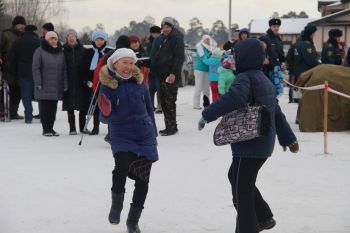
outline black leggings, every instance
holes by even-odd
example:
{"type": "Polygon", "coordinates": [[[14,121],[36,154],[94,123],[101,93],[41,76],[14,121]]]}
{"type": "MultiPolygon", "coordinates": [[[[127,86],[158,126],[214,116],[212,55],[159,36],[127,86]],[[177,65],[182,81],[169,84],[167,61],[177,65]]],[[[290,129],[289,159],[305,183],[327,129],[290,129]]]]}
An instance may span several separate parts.
{"type": "MultiPolygon", "coordinates": [[[[113,183],[112,188],[111,187],[112,192],[117,194],[121,193],[125,193],[125,188],[126,180],[129,174],[129,168],[132,162],[137,159],[137,155],[133,153],[129,152],[121,152],[114,155],[115,163],[115,168],[112,173],[113,175],[112,179],[113,183]]],[[[134,191],[131,205],[143,209],[144,205],[148,191],[148,183],[135,176],[135,187],[134,191]]]]}
{"type": "Polygon", "coordinates": [[[273,215],[269,206],[263,198],[257,187],[255,185],[258,173],[260,169],[267,159],[245,158],[233,157],[233,159],[228,175],[232,187],[233,203],[237,211],[236,233],[259,233],[259,223],[270,219],[273,215]]]}
{"type": "Polygon", "coordinates": [[[56,100],[40,100],[39,103],[40,114],[42,126],[43,128],[43,133],[49,133],[53,132],[53,128],[55,120],[56,120],[57,107],[58,101],[56,100]]]}

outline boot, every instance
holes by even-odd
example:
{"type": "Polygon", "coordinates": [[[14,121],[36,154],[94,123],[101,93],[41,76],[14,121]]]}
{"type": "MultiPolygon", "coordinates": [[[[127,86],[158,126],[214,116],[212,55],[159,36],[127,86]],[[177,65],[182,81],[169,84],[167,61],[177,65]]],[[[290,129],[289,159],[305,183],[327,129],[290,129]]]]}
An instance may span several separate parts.
{"type": "Polygon", "coordinates": [[[142,211],[142,209],[136,208],[138,207],[130,206],[130,208],[127,221],[126,223],[127,227],[127,232],[130,233],[139,233],[141,232],[139,227],[138,224],[142,211]]]}
{"type": "Polygon", "coordinates": [[[68,120],[70,128],[70,135],[77,135],[75,123],[75,117],[74,113],[72,114],[68,113],[68,120]]]}
{"type": "Polygon", "coordinates": [[[267,230],[271,229],[276,225],[276,221],[272,218],[271,218],[267,220],[262,222],[259,222],[259,232],[264,231],[262,230],[267,230]]]}
{"type": "Polygon", "coordinates": [[[124,194],[125,193],[115,194],[113,191],[112,193],[112,203],[108,219],[111,224],[115,225],[120,223],[120,215],[123,208],[124,194]]]}
{"type": "Polygon", "coordinates": [[[92,130],[89,135],[98,135],[99,133],[99,126],[100,122],[99,121],[99,117],[94,115],[93,119],[94,121],[94,126],[92,130]]]}
{"type": "Polygon", "coordinates": [[[205,95],[203,97],[203,106],[204,108],[210,105],[210,101],[208,97],[205,95]]]}
{"type": "Polygon", "coordinates": [[[81,133],[84,134],[90,134],[91,132],[87,129],[84,130],[85,124],[86,124],[86,120],[85,116],[82,117],[81,115],[79,118],[79,128],[81,133]]]}

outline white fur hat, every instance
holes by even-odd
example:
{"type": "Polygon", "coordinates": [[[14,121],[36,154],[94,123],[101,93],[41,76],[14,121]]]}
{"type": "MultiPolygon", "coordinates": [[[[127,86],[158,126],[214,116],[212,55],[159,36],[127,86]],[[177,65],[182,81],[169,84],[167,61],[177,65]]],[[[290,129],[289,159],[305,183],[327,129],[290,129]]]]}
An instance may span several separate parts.
{"type": "Polygon", "coordinates": [[[113,68],[113,64],[117,62],[119,59],[127,57],[133,59],[134,63],[136,63],[138,59],[136,55],[133,50],[126,48],[121,48],[119,49],[118,49],[111,55],[107,61],[108,67],[110,70],[114,70],[113,68]]]}

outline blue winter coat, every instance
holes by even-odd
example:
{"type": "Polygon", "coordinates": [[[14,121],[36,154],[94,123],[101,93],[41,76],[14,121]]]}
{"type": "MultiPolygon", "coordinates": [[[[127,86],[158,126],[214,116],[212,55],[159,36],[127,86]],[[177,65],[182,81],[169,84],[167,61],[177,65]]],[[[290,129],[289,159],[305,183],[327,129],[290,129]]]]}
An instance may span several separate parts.
{"type": "Polygon", "coordinates": [[[133,78],[126,80],[118,77],[105,66],[100,70],[100,77],[101,87],[99,97],[100,119],[102,123],[108,124],[110,134],[111,144],[113,154],[120,152],[132,152],[149,160],[154,161],[158,160],[157,143],[156,144],[157,130],[149,92],[147,88],[143,83],[143,78],[139,70],[133,78]],[[106,107],[103,103],[110,102],[111,108],[106,107]]]}
{"type": "Polygon", "coordinates": [[[251,100],[251,87],[254,93],[254,98],[257,105],[265,105],[269,111],[272,123],[269,135],[265,137],[258,138],[243,142],[236,143],[231,145],[233,156],[241,157],[264,158],[271,156],[274,148],[276,134],[276,130],[279,141],[282,146],[289,146],[297,140],[277,102],[273,84],[261,71],[264,57],[264,53],[260,44],[256,39],[250,39],[239,43],[236,48],[236,65],[238,74],[228,93],[224,95],[217,101],[204,110],[202,114],[204,119],[209,122],[213,121],[223,115],[232,111],[246,106],[251,100]]]}
{"type": "Polygon", "coordinates": [[[209,78],[210,82],[218,82],[219,78],[219,74],[218,69],[220,67],[221,63],[221,59],[220,57],[210,56],[211,57],[206,57],[201,60],[205,63],[203,64],[209,65],[209,78]]]}

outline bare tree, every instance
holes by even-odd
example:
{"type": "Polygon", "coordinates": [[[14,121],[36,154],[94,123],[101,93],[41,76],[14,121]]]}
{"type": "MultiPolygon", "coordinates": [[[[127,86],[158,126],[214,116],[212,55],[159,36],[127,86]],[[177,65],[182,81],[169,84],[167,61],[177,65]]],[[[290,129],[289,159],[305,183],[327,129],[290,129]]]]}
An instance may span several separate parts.
{"type": "Polygon", "coordinates": [[[38,25],[42,23],[49,18],[58,17],[65,12],[63,5],[63,0],[30,0],[32,1],[26,0],[5,0],[6,10],[6,14],[13,16],[20,15],[26,18],[26,20],[32,24],[38,25]]]}

